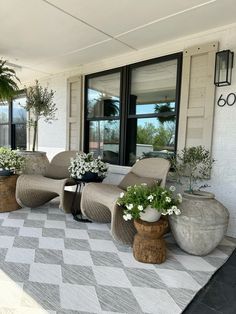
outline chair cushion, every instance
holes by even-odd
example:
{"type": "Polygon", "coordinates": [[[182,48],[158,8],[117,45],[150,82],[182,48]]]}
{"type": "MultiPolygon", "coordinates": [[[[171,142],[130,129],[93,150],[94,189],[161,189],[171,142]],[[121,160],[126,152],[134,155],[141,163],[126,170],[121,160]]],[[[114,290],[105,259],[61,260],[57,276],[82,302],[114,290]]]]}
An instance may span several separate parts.
{"type": "Polygon", "coordinates": [[[162,179],[157,179],[146,177],[141,177],[137,175],[130,171],[123,179],[118,186],[120,188],[126,191],[128,186],[137,185],[142,185],[140,184],[145,183],[149,186],[152,186],[156,184],[159,185],[161,184],[162,179]]]}

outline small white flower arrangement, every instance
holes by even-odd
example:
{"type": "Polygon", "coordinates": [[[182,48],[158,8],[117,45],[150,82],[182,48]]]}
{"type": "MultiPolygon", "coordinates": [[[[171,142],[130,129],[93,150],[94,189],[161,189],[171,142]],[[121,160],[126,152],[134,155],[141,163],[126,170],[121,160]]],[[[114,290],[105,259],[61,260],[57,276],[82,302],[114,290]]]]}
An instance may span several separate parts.
{"type": "Polygon", "coordinates": [[[136,219],[140,218],[140,213],[143,213],[148,206],[154,208],[163,215],[170,215],[175,214],[180,216],[181,212],[178,206],[182,201],[182,197],[179,193],[174,196],[175,188],[173,185],[168,189],[156,185],[149,187],[145,184],[137,185],[127,187],[127,192],[122,192],[116,203],[124,208],[123,212],[123,216],[124,220],[136,219]]]}
{"type": "Polygon", "coordinates": [[[25,158],[20,156],[20,155],[16,153],[18,152],[10,149],[11,148],[4,147],[0,147],[0,171],[7,170],[8,170],[12,173],[19,173],[22,169],[24,165],[25,161],[25,158]]]}
{"type": "Polygon", "coordinates": [[[82,179],[85,174],[91,173],[96,174],[96,176],[100,178],[104,178],[106,176],[108,168],[108,165],[102,161],[100,156],[97,157],[99,158],[95,158],[92,153],[84,154],[86,153],[77,153],[75,158],[71,158],[71,160],[70,165],[68,169],[70,173],[72,178],[78,179],[82,179]]]}

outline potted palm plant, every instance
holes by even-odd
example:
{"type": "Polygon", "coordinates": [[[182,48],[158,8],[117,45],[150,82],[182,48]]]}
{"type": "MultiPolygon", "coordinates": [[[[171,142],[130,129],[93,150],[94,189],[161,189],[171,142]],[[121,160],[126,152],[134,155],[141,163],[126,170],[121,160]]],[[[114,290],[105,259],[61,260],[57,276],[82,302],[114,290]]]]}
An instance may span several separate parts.
{"type": "Polygon", "coordinates": [[[34,86],[29,87],[26,91],[26,104],[23,106],[26,111],[29,112],[29,125],[33,131],[33,138],[32,151],[21,152],[25,157],[27,161],[24,173],[44,174],[49,162],[45,152],[36,151],[36,143],[38,131],[39,120],[43,118],[46,123],[50,123],[54,120],[56,120],[56,112],[57,110],[56,105],[53,101],[53,99],[56,91],[50,90],[49,91],[47,87],[43,88],[40,84],[36,79],[34,86]]]}
{"type": "Polygon", "coordinates": [[[0,61],[0,101],[8,100],[9,99],[15,95],[18,90],[17,80],[19,82],[20,82],[19,78],[16,75],[15,71],[7,66],[7,61],[2,59],[0,61]]]}
{"type": "Polygon", "coordinates": [[[229,215],[228,211],[220,202],[215,199],[215,195],[209,192],[205,192],[200,189],[203,187],[208,187],[207,184],[200,185],[197,189],[197,185],[202,181],[209,180],[212,167],[214,161],[209,151],[202,146],[185,148],[177,154],[172,164],[176,174],[178,182],[187,186],[187,188],[183,194],[183,201],[180,206],[182,214],[181,216],[171,216],[169,220],[172,231],[176,241],[183,250],[191,254],[198,255],[205,255],[209,253],[219,244],[226,232],[228,223],[229,215]]]}

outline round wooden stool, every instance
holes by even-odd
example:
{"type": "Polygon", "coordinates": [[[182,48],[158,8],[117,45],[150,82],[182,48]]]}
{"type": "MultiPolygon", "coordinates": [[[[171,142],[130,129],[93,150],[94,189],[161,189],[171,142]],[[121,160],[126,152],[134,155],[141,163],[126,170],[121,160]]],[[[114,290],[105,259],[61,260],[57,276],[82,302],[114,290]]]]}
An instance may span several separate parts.
{"type": "Polygon", "coordinates": [[[137,233],[134,238],[133,249],[133,254],[136,260],[141,261],[139,262],[158,264],[163,263],[166,259],[166,248],[165,241],[162,237],[166,232],[168,228],[168,221],[162,217],[159,221],[151,223],[140,220],[141,219],[134,220],[134,224],[136,229],[137,229],[137,233]]]}
{"type": "Polygon", "coordinates": [[[16,183],[18,176],[19,175],[13,175],[9,176],[0,176],[0,212],[14,211],[15,210],[20,208],[20,206],[16,201],[15,197],[16,183]]]}

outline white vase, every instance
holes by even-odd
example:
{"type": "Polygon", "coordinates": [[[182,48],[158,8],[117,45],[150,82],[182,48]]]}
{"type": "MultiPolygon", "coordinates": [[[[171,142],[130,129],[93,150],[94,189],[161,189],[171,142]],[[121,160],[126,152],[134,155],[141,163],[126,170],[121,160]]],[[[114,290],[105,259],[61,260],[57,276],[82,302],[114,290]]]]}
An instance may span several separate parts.
{"type": "Polygon", "coordinates": [[[140,219],[144,221],[150,222],[154,222],[159,220],[161,216],[161,213],[159,212],[154,208],[153,209],[150,205],[145,208],[145,212],[140,213],[140,219]]]}

